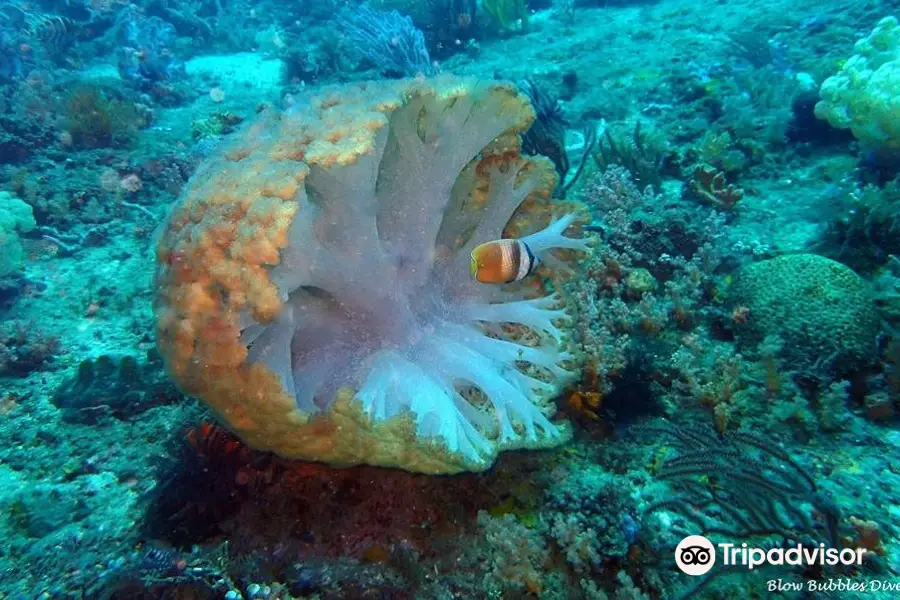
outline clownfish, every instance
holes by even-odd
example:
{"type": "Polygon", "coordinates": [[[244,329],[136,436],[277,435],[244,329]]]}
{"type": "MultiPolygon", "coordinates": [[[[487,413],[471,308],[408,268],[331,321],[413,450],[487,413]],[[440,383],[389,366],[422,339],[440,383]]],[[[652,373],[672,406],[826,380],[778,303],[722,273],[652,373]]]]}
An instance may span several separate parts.
{"type": "Polygon", "coordinates": [[[520,281],[533,272],[539,263],[539,261],[526,242],[520,239],[501,239],[480,244],[471,251],[470,271],[472,278],[481,283],[502,284],[520,281]]]}

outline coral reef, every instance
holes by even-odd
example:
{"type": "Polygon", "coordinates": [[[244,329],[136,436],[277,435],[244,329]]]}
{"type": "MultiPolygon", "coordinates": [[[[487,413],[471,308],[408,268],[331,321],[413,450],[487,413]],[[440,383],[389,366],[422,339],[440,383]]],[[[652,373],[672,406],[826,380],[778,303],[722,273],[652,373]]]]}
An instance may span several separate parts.
{"type": "Polygon", "coordinates": [[[332,1],[12,0],[0,3],[0,516],[0,598],[408,599],[602,599],[790,597],[817,592],[765,589],[767,579],[823,584],[894,579],[899,562],[900,266],[896,92],[898,16],[885,2],[768,0],[692,3],[573,0],[353,0],[332,1]],[[687,577],[672,559],[680,540],[703,531],[712,542],[778,550],[789,544],[867,550],[860,565],[716,565],[705,577],[687,577]],[[538,263],[517,284],[481,284],[470,276],[470,251],[498,246],[530,250],[538,263]]]}

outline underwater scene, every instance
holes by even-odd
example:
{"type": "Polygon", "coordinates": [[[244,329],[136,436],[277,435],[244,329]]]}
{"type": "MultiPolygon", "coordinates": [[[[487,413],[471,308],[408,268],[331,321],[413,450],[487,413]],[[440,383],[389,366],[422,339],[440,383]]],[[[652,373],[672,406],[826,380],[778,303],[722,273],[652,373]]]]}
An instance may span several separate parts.
{"type": "Polygon", "coordinates": [[[879,0],[0,0],[0,600],[298,600],[900,598],[900,2],[879,0]]]}

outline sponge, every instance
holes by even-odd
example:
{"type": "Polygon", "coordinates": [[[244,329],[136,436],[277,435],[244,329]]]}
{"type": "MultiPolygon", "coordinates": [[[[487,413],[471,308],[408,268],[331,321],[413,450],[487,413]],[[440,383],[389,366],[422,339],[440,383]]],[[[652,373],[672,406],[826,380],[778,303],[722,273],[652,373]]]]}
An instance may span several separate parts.
{"type": "Polygon", "coordinates": [[[861,143],[872,150],[889,152],[900,151],[900,25],[895,17],[889,16],[881,19],[869,36],[855,43],[855,54],[849,58],[837,74],[825,80],[820,89],[821,100],[815,107],[816,115],[838,129],[849,129],[861,143]]]}

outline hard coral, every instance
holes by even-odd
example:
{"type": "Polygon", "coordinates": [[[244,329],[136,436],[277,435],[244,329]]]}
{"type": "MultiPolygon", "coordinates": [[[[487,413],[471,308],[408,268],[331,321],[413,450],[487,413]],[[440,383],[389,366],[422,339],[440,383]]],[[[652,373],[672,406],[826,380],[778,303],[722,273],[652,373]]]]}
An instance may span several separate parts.
{"type": "MultiPolygon", "coordinates": [[[[173,209],[158,242],[155,304],[159,345],[171,374],[186,392],[202,397],[249,445],[286,456],[346,465],[364,463],[432,473],[487,469],[501,449],[555,446],[565,440],[568,429],[549,422],[550,400],[570,376],[557,296],[535,297],[535,286],[492,287],[473,282],[469,275],[470,252],[476,244],[506,235],[520,235],[546,204],[557,180],[549,160],[521,156],[519,136],[535,118],[529,102],[509,84],[444,78],[434,80],[368,83],[326,90],[302,103],[294,113],[265,115],[220,156],[200,168],[173,209]]],[[[586,249],[585,241],[562,236],[574,217],[570,215],[525,238],[535,255],[544,256],[553,248],[586,249]]]]}
{"type": "Polygon", "coordinates": [[[869,365],[877,355],[876,343],[880,328],[880,320],[869,288],[865,281],[843,264],[812,254],[796,254],[783,256],[746,266],[737,275],[729,293],[732,305],[747,310],[747,317],[733,323],[742,343],[758,343],[771,334],[779,336],[784,343],[780,353],[797,369],[850,371],[869,365]]]}

